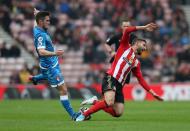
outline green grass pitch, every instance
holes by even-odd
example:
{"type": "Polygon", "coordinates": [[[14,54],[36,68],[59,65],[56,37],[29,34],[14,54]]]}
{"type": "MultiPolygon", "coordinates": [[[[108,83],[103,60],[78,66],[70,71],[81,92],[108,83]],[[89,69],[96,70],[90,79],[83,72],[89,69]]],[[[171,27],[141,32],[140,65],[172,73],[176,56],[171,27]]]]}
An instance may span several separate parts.
{"type": "MultiPolygon", "coordinates": [[[[62,107],[58,100],[5,100],[0,102],[0,131],[190,131],[190,102],[139,102],[125,101],[125,112],[122,117],[118,118],[114,118],[105,113],[101,111],[93,115],[91,121],[79,122],[75,122],[70,120],[70,119],[62,107]]],[[[75,109],[78,110],[80,101],[78,100],[72,100],[72,104],[75,109]]]]}

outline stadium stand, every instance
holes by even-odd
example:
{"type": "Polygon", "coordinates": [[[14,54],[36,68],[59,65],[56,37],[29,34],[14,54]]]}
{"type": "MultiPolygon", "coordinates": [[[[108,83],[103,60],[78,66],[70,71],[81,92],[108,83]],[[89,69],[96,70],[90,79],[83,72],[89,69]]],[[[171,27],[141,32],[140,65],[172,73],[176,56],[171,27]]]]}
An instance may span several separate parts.
{"type": "MultiPolygon", "coordinates": [[[[141,32],[137,34],[140,37],[144,37],[151,41],[152,48],[151,53],[144,53],[141,60],[142,64],[143,72],[147,79],[152,82],[164,82],[185,81],[189,81],[190,71],[189,57],[190,53],[190,49],[189,26],[183,9],[178,5],[169,0],[133,0],[129,1],[107,0],[55,0],[57,1],[49,0],[25,1],[19,2],[15,0],[11,0],[10,2],[6,2],[6,0],[2,0],[0,6],[0,24],[7,33],[11,35],[13,39],[17,41],[21,50],[25,49],[33,58],[37,58],[34,52],[32,33],[33,23],[33,6],[40,10],[49,10],[52,14],[52,25],[49,31],[52,35],[56,48],[62,48],[66,51],[63,60],[60,59],[65,80],[69,83],[85,82],[86,83],[101,82],[95,78],[98,77],[102,77],[102,71],[108,67],[106,56],[103,46],[107,37],[116,32],[120,31],[120,23],[124,20],[130,20],[133,25],[143,25],[154,20],[160,27],[160,29],[152,34],[141,32]],[[93,74],[93,80],[88,78],[89,74],[93,74]]],[[[0,83],[10,83],[10,77],[15,69],[18,73],[25,64],[25,58],[10,58],[6,59],[1,56],[0,60],[1,64],[0,74],[0,83]]],[[[35,62],[30,62],[35,66],[35,62]]],[[[136,82],[133,78],[131,82],[136,82]]]]}

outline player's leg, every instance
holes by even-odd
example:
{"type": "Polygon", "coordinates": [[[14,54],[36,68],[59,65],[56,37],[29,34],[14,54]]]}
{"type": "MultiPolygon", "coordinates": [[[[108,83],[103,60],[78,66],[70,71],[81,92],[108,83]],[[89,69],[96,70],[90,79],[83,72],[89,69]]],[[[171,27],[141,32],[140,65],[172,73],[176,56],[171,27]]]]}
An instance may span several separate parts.
{"type": "MultiPolygon", "coordinates": [[[[99,101],[96,96],[93,96],[92,98],[85,100],[80,104],[83,105],[95,105],[98,101],[99,103],[99,101]]],[[[113,107],[111,106],[112,107],[107,107],[102,109],[107,113],[108,113],[114,117],[117,117],[117,115],[113,107]]],[[[114,103],[114,105],[115,105],[115,104],[114,103]]]]}
{"type": "Polygon", "coordinates": [[[115,117],[119,117],[123,114],[124,110],[124,96],[122,90],[123,86],[120,84],[118,84],[115,97],[115,103],[113,107],[115,111],[116,114],[115,117]]]}
{"type": "Polygon", "coordinates": [[[104,100],[106,103],[108,107],[113,106],[115,101],[115,90],[109,90],[105,92],[104,95],[104,100]]]}
{"type": "Polygon", "coordinates": [[[103,109],[108,107],[113,106],[114,103],[115,91],[111,90],[109,90],[105,92],[104,95],[104,99],[96,101],[94,105],[93,105],[85,112],[78,117],[77,116],[76,121],[84,121],[86,117],[90,116],[90,115],[99,111],[103,109]]]}
{"type": "Polygon", "coordinates": [[[115,102],[113,106],[105,108],[103,110],[108,113],[114,117],[120,117],[122,114],[124,110],[124,98],[122,90],[122,85],[118,83],[115,85],[117,85],[116,88],[115,98],[115,102]]]}
{"type": "Polygon", "coordinates": [[[48,78],[47,73],[47,69],[40,69],[41,73],[34,76],[31,76],[30,75],[29,80],[33,82],[34,85],[37,85],[39,81],[46,80],[47,80],[47,76],[48,78]]]}
{"type": "Polygon", "coordinates": [[[116,102],[113,107],[113,109],[115,112],[114,118],[115,117],[119,117],[123,114],[124,110],[124,105],[125,104],[116,102]]]}
{"type": "Polygon", "coordinates": [[[48,78],[42,74],[37,74],[39,75],[31,76],[30,75],[29,80],[32,81],[34,85],[37,85],[39,81],[46,80],[48,78]]]}
{"type": "Polygon", "coordinates": [[[104,98],[104,99],[97,101],[96,101],[94,105],[90,107],[88,111],[85,112],[78,117],[77,117],[76,121],[83,121],[85,118],[86,117],[100,110],[114,105],[115,97],[115,90],[116,88],[114,84],[115,84],[115,79],[110,76],[106,74],[103,80],[102,87],[104,98]]]}
{"type": "Polygon", "coordinates": [[[51,87],[56,87],[58,89],[60,96],[60,101],[62,105],[65,109],[71,118],[72,118],[78,113],[75,113],[70,103],[68,96],[67,87],[64,82],[64,78],[59,67],[59,65],[55,66],[57,67],[48,70],[48,80],[50,83],[51,87]]]}
{"type": "MultiPolygon", "coordinates": [[[[107,113],[114,117],[119,117],[123,114],[124,110],[124,101],[123,103],[124,99],[120,99],[120,101],[116,100],[119,102],[115,102],[113,106],[107,107],[103,109],[101,110],[103,110],[107,113]]],[[[96,96],[93,96],[93,97],[87,100],[86,100],[81,103],[82,105],[86,105],[90,104],[91,105],[95,105],[98,101],[96,96]]],[[[117,97],[116,99],[118,99],[117,97]]]]}
{"type": "MultiPolygon", "coordinates": [[[[104,111],[114,117],[119,117],[123,114],[124,110],[124,97],[122,91],[122,87],[121,89],[117,89],[116,92],[115,98],[115,102],[113,106],[107,107],[103,109],[104,111]]],[[[95,96],[92,97],[92,98],[85,100],[80,104],[83,105],[89,105],[89,104],[91,105],[95,105],[98,101],[97,97],[95,96]]]]}
{"type": "Polygon", "coordinates": [[[94,105],[89,108],[89,110],[84,113],[84,116],[88,116],[98,111],[107,107],[113,106],[114,104],[115,91],[109,90],[105,92],[104,95],[104,99],[97,101],[96,101],[94,105]]]}
{"type": "Polygon", "coordinates": [[[65,84],[63,84],[57,87],[57,88],[59,91],[60,97],[60,101],[62,105],[70,116],[71,117],[73,117],[75,113],[70,103],[68,96],[67,88],[65,84]]]}
{"type": "Polygon", "coordinates": [[[84,113],[84,116],[88,116],[98,111],[107,107],[113,106],[114,105],[115,97],[115,90],[116,88],[114,84],[115,84],[114,79],[110,76],[106,74],[105,75],[105,76],[102,83],[102,90],[104,98],[104,99],[97,101],[96,102],[93,106],[92,105],[90,109],[89,107],[89,110],[84,113]]]}
{"type": "Polygon", "coordinates": [[[102,91],[105,101],[108,106],[113,106],[113,105],[115,101],[116,87],[117,86],[116,83],[116,79],[106,73],[105,74],[105,75],[102,82],[102,91]]]}

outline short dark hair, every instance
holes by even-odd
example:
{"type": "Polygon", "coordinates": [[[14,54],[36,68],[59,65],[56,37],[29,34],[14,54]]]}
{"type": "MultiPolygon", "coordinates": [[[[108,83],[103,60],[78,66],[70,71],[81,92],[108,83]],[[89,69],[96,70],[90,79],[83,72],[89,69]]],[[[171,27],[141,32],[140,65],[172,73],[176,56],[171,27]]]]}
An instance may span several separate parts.
{"type": "Polygon", "coordinates": [[[134,45],[135,40],[139,38],[135,35],[136,34],[131,33],[129,39],[129,43],[132,45],[134,45]]]}
{"type": "Polygon", "coordinates": [[[35,19],[38,24],[39,22],[39,20],[44,20],[46,16],[50,16],[50,12],[46,11],[39,11],[41,12],[37,13],[35,19]]]}
{"type": "Polygon", "coordinates": [[[134,43],[137,41],[142,41],[146,43],[148,42],[144,39],[138,38],[136,38],[135,40],[134,38],[134,43]]]}

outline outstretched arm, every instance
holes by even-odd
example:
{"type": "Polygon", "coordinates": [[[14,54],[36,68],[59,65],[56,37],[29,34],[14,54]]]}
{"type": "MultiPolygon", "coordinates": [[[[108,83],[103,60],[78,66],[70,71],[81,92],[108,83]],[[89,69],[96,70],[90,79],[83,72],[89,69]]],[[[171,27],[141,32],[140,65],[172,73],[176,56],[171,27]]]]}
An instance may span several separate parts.
{"type": "Polygon", "coordinates": [[[144,26],[129,26],[124,28],[124,36],[128,34],[137,30],[143,30],[151,32],[158,28],[158,25],[154,23],[150,23],[144,26]]]}
{"type": "Polygon", "coordinates": [[[143,30],[151,32],[158,28],[158,25],[154,23],[150,23],[144,26],[136,26],[136,29],[139,30],[143,30]]]}
{"type": "MultiPolygon", "coordinates": [[[[34,18],[38,12],[41,12],[35,8],[34,9],[34,18]]],[[[34,27],[37,26],[36,20],[34,20],[34,27]]]]}
{"type": "Polygon", "coordinates": [[[159,96],[152,90],[144,79],[142,73],[140,69],[140,63],[138,63],[137,67],[133,68],[132,71],[134,75],[135,75],[142,87],[146,90],[155,98],[160,101],[163,101],[163,99],[159,96]]]}
{"type": "Polygon", "coordinates": [[[123,35],[121,41],[124,41],[121,43],[129,44],[129,41],[126,41],[129,39],[130,35],[130,33],[138,30],[143,30],[151,32],[158,28],[158,27],[155,23],[151,23],[149,24],[148,24],[144,26],[127,26],[125,27],[124,25],[123,30],[123,35]]]}

